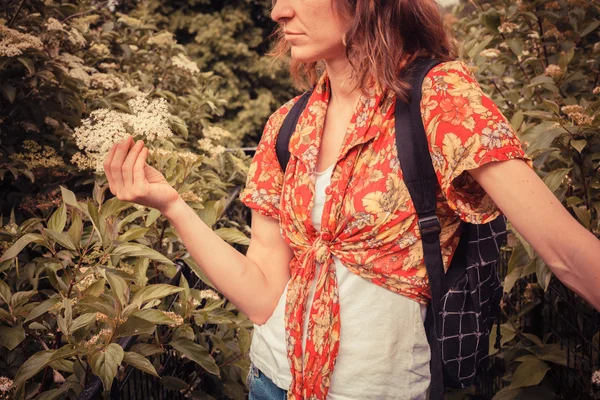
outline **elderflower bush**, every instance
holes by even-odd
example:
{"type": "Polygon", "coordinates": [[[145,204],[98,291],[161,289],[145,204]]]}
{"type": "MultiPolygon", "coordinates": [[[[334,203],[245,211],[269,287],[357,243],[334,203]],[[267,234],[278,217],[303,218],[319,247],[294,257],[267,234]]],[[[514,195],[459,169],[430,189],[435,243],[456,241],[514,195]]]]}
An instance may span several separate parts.
{"type": "MultiPolygon", "coordinates": [[[[156,8],[110,1],[108,6],[84,1],[66,4],[25,2],[6,7],[7,20],[0,19],[0,140],[1,214],[0,233],[0,384],[10,398],[75,399],[94,373],[101,377],[106,390],[124,368],[138,368],[148,374],[161,373],[161,354],[170,352],[191,371],[184,390],[194,395],[243,397],[247,370],[250,321],[205,284],[190,289],[186,278],[176,278],[176,260],[185,259],[194,274],[206,280],[164,217],[157,210],[105,198],[107,186],[100,162],[112,144],[129,134],[144,140],[150,148],[148,163],[158,169],[196,212],[221,237],[242,251],[250,240],[241,210],[227,207],[236,196],[233,190],[245,181],[248,158],[240,151],[227,150],[240,142],[230,132],[216,125],[213,119],[223,113],[224,102],[215,90],[218,79],[212,71],[198,68],[172,34],[158,29],[156,8]],[[117,341],[136,334],[134,346],[123,351],[117,341]]],[[[174,377],[160,381],[171,389],[180,390],[182,382],[174,377]]]]}
{"type": "MultiPolygon", "coordinates": [[[[535,169],[555,195],[582,225],[600,237],[600,3],[580,0],[551,1],[537,0],[502,1],[473,2],[459,6],[454,12],[465,17],[452,23],[461,47],[462,56],[471,66],[483,88],[510,120],[533,160],[535,169]]],[[[567,364],[567,351],[558,344],[532,335],[522,336],[521,316],[540,302],[541,291],[548,288],[552,275],[549,269],[515,230],[509,243],[512,252],[508,268],[509,273],[504,282],[505,291],[509,294],[519,279],[534,275],[538,282],[525,285],[525,292],[515,294],[525,298],[527,305],[523,310],[516,309],[501,328],[504,351],[500,354],[507,366],[505,381],[511,385],[498,393],[498,398],[511,399],[518,396],[550,398],[554,389],[550,372],[567,364]]],[[[590,378],[592,371],[586,367],[579,371],[581,381],[588,382],[590,395],[594,392],[590,378]]],[[[600,334],[593,332],[587,340],[598,346],[600,334]]],[[[495,333],[493,331],[490,350],[494,352],[495,333]]],[[[597,359],[588,359],[589,365],[597,365],[597,359]]]]}

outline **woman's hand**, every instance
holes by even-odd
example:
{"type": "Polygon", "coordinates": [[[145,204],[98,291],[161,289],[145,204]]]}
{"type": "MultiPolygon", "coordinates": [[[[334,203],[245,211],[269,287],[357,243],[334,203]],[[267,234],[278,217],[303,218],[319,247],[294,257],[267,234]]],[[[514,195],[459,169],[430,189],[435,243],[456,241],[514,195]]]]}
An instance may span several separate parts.
{"type": "Polygon", "coordinates": [[[111,193],[120,200],[135,203],[157,209],[163,213],[180,198],[178,192],[169,184],[161,173],[146,163],[148,149],[141,140],[134,144],[133,139],[130,135],[128,138],[113,145],[107,155],[103,164],[108,180],[111,193]]]}

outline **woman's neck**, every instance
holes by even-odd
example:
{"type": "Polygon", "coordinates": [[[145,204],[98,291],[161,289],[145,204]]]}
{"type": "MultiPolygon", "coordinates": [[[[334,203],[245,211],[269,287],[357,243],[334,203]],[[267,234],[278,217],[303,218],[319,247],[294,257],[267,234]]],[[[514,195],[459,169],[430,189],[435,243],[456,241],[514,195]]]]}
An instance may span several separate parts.
{"type": "Polygon", "coordinates": [[[358,100],[361,94],[360,88],[355,88],[355,83],[352,79],[352,68],[348,60],[344,57],[343,59],[331,60],[326,60],[326,68],[329,80],[331,93],[330,95],[329,106],[342,107],[354,107],[358,100]]]}

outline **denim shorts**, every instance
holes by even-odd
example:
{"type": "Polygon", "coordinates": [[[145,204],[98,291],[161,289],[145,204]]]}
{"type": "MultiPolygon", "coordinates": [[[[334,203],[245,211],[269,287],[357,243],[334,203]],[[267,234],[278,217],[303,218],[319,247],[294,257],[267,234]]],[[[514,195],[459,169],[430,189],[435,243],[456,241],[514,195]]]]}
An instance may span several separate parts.
{"type": "Polygon", "coordinates": [[[247,383],[249,390],[249,395],[248,400],[287,400],[287,391],[277,386],[253,364],[251,364],[250,371],[247,378],[247,383]]]}

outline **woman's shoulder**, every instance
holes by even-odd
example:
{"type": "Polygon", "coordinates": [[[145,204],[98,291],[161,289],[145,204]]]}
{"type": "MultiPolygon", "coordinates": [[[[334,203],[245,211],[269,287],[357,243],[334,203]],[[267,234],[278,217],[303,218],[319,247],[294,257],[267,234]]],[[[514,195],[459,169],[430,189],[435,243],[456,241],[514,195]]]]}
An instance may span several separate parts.
{"type": "MultiPolygon", "coordinates": [[[[445,82],[444,87],[460,85],[473,85],[478,88],[479,85],[475,76],[473,67],[471,67],[465,62],[461,60],[452,60],[450,61],[442,62],[433,67],[426,75],[425,79],[429,79],[434,82],[439,81],[445,82]]],[[[430,85],[424,83],[424,89],[431,89],[430,85]]]]}
{"type": "Polygon", "coordinates": [[[301,94],[294,97],[283,104],[277,110],[272,113],[267,122],[267,125],[270,129],[278,131],[281,127],[285,119],[297,101],[301,98],[303,94],[301,94]]]}

